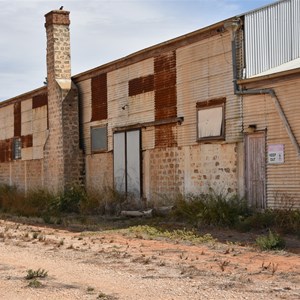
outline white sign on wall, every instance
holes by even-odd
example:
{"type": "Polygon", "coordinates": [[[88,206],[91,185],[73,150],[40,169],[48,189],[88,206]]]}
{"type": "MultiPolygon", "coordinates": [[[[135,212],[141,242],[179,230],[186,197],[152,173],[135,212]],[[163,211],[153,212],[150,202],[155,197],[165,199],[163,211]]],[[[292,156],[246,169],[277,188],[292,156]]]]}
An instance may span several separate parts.
{"type": "Polygon", "coordinates": [[[282,144],[272,144],[268,146],[268,163],[271,164],[280,164],[284,163],[284,145],[282,144]]]}

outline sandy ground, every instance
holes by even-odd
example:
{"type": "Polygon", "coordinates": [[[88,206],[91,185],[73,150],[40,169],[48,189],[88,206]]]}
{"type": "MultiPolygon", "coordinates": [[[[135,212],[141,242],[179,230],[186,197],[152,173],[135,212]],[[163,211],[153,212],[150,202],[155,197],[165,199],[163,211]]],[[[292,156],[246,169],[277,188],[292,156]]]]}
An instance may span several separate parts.
{"type": "Polygon", "coordinates": [[[218,242],[195,245],[189,245],[177,242],[151,240],[134,236],[128,236],[123,232],[106,231],[102,232],[74,232],[47,227],[42,227],[0,220],[0,299],[102,299],[106,300],[123,299],[165,299],[300,299],[300,255],[286,251],[276,252],[260,252],[252,247],[242,246],[232,242],[222,243],[218,242]],[[25,279],[29,269],[36,270],[40,268],[46,270],[49,274],[44,278],[36,278],[41,287],[30,287],[31,280],[25,279]]]}

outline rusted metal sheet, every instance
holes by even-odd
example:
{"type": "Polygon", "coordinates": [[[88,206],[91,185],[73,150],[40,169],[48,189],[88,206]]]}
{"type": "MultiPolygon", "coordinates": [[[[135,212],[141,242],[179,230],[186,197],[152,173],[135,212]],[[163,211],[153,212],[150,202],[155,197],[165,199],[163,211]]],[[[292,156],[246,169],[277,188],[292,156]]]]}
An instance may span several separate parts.
{"type": "Polygon", "coordinates": [[[178,116],[177,115],[177,102],[176,79],[176,55],[175,51],[170,53],[161,55],[155,58],[154,64],[154,68],[155,94],[155,120],[178,116]]]}
{"type": "Polygon", "coordinates": [[[14,136],[21,136],[21,102],[18,102],[14,104],[14,136]]]}
{"type": "Polygon", "coordinates": [[[107,74],[105,73],[103,74],[102,74],[92,78],[91,84],[92,94],[92,116],[91,121],[97,121],[105,119],[107,119],[107,74]]]}
{"type": "Polygon", "coordinates": [[[11,161],[12,157],[12,145],[13,139],[7,139],[5,140],[1,140],[0,143],[0,162],[7,162],[11,161]]]}
{"type": "Polygon", "coordinates": [[[176,124],[165,124],[167,125],[163,125],[157,126],[155,128],[155,147],[172,147],[177,146],[177,135],[176,124]]]}
{"type": "Polygon", "coordinates": [[[34,96],[32,99],[32,109],[34,109],[40,107],[41,107],[48,104],[48,97],[47,93],[45,93],[43,94],[34,96]]]}
{"type": "Polygon", "coordinates": [[[222,97],[224,98],[212,99],[210,99],[206,101],[198,102],[197,101],[196,106],[197,108],[201,108],[208,107],[214,105],[220,105],[226,103],[226,98],[222,97]]]}
{"type": "Polygon", "coordinates": [[[22,136],[21,139],[22,144],[22,148],[26,148],[34,146],[33,145],[33,137],[31,133],[30,135],[22,136]]]}
{"type": "Polygon", "coordinates": [[[154,89],[154,75],[152,74],[147,76],[136,78],[135,78],[129,81],[129,96],[133,96],[151,91],[155,90],[154,89]]]}

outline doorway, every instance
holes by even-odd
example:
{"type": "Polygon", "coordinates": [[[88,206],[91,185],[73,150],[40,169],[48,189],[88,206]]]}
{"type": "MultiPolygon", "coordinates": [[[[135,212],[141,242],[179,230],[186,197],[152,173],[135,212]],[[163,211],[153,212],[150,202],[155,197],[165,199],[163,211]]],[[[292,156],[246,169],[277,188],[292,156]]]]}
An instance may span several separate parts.
{"type": "Polygon", "coordinates": [[[133,130],[127,131],[114,133],[113,141],[114,143],[114,149],[113,153],[114,163],[114,183],[117,190],[124,193],[133,195],[134,197],[139,198],[141,197],[141,134],[140,130],[133,130]]]}
{"type": "Polygon", "coordinates": [[[246,195],[250,206],[258,209],[262,209],[266,208],[266,161],[265,138],[265,132],[256,132],[258,133],[248,134],[245,137],[245,175],[246,195]]]}

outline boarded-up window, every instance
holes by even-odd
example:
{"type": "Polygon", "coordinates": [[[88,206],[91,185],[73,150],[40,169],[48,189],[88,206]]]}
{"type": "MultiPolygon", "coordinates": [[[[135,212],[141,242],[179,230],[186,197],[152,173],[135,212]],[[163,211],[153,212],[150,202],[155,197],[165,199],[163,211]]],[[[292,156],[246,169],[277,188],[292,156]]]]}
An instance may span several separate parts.
{"type": "Polygon", "coordinates": [[[203,102],[197,102],[197,140],[218,139],[224,139],[225,135],[224,108],[225,110],[225,97],[220,99],[215,99],[203,102]]]}
{"type": "Polygon", "coordinates": [[[107,149],[107,127],[105,126],[101,127],[92,127],[91,130],[91,149],[93,153],[97,152],[106,151],[107,149]]]}

